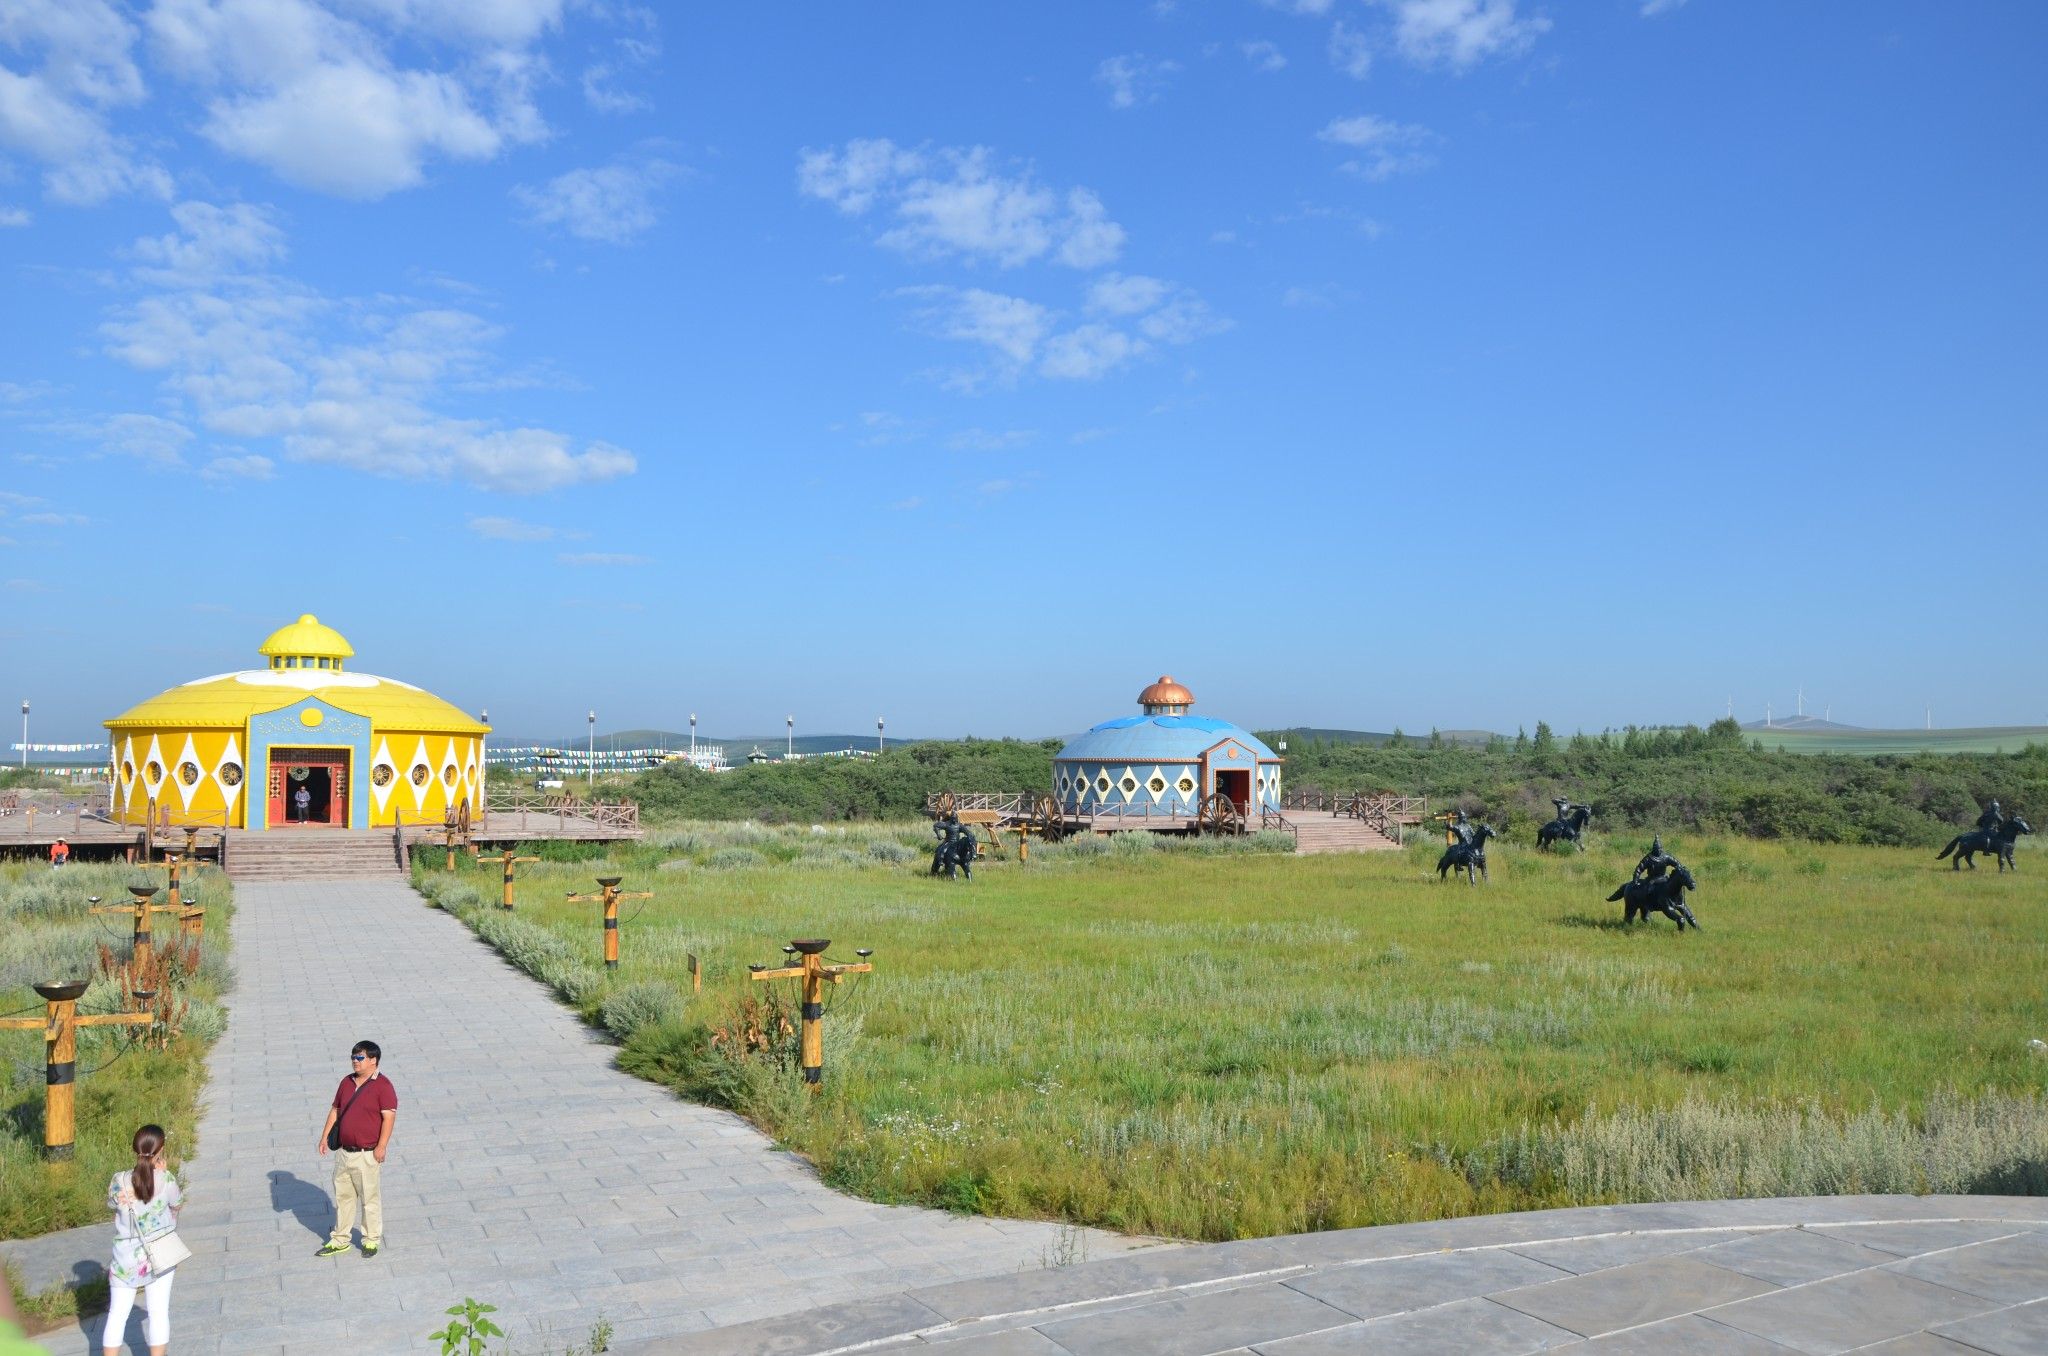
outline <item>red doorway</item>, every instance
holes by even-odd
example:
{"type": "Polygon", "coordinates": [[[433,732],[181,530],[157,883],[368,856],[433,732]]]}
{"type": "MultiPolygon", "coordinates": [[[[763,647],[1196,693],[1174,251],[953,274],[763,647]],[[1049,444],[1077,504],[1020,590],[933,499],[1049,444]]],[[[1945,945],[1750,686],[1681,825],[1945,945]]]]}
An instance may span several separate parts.
{"type": "Polygon", "coordinates": [[[267,825],[274,828],[307,826],[343,827],[347,825],[349,750],[338,749],[275,748],[270,751],[267,784],[267,825]]]}
{"type": "Polygon", "coordinates": [[[1251,773],[1247,770],[1218,770],[1215,774],[1215,789],[1228,796],[1236,806],[1240,814],[1248,814],[1251,809],[1251,773]]]}

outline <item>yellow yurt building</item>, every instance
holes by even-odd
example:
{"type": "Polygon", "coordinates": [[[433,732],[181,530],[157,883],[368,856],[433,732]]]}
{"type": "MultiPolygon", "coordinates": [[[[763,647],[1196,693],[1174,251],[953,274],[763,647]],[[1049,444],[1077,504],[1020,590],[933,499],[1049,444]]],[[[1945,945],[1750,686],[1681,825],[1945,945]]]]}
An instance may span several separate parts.
{"type": "Polygon", "coordinates": [[[308,614],[271,634],[260,648],[264,667],[195,680],[161,694],[104,723],[111,734],[114,814],[138,822],[154,811],[169,823],[229,827],[251,830],[358,829],[441,820],[450,808],[482,807],[486,726],[446,701],[410,684],[349,669],[355,650],[341,634],[308,614]]]}

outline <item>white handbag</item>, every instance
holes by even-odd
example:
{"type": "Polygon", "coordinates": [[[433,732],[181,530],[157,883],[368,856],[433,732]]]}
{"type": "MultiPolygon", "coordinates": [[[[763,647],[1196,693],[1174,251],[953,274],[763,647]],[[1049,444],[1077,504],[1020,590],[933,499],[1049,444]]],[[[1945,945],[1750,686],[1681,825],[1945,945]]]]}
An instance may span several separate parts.
{"type": "Polygon", "coordinates": [[[181,1263],[192,1256],[191,1250],[185,1245],[172,1227],[154,1235],[141,1236],[139,1241],[152,1276],[160,1276],[168,1273],[181,1263]]]}

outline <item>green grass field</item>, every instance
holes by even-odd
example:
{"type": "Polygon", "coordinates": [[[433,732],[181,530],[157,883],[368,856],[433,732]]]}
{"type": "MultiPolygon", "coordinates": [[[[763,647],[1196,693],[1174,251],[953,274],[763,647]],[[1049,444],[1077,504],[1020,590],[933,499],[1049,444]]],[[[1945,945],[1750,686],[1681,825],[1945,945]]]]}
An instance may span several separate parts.
{"type": "Polygon", "coordinates": [[[1874,756],[1919,753],[2018,753],[2030,744],[2048,747],[2048,726],[2024,726],[1921,730],[1745,730],[1745,736],[1760,741],[1767,751],[1780,748],[1789,753],[1824,753],[1874,756]]]}
{"type": "MultiPolygon", "coordinates": [[[[172,965],[169,976],[183,1028],[163,1049],[133,1039],[128,1028],[87,1028],[79,1032],[75,1160],[64,1165],[43,1163],[44,1043],[40,1031],[0,1031],[0,1238],[17,1238],[108,1219],[103,1197],[109,1174],[134,1162],[129,1139],[139,1125],[153,1121],[166,1127],[174,1166],[196,1149],[197,1106],[206,1049],[226,1026],[219,998],[232,981],[227,952],[233,893],[225,877],[208,867],[186,877],[185,900],[206,906],[206,935],[189,971],[172,965]]],[[[101,968],[106,957],[125,963],[129,950],[129,919],[89,914],[88,896],[125,901],[130,881],[165,881],[162,867],[146,873],[124,865],[74,865],[58,872],[38,864],[0,864],[0,1014],[37,1016],[45,1009],[32,983],[70,978],[95,980],[79,1005],[80,1012],[115,1012],[125,1002],[118,986],[101,968]]],[[[161,950],[175,951],[178,923],[161,914],[152,926],[161,950]]]]}
{"type": "Polygon", "coordinates": [[[1365,856],[1201,855],[1089,844],[982,867],[971,885],[925,879],[920,863],[876,861],[920,842],[921,827],[805,837],[748,828],[746,845],[707,829],[622,853],[627,889],[653,888],[655,900],[626,906],[618,982],[598,986],[599,912],[561,899],[602,872],[597,862],[525,868],[515,926],[462,886],[497,894],[493,875],[465,869],[445,898],[514,954],[529,955],[591,1014],[630,1034],[620,1062],[692,1095],[737,1106],[843,1187],[871,1197],[1211,1239],[1609,1200],[1867,1190],[2048,1190],[2048,1062],[2027,1043],[2048,1036],[2048,918],[2039,851],[2021,851],[2022,875],[1952,873],[1921,850],[1671,840],[1702,881],[1694,906],[1706,931],[1679,936],[1665,921],[1624,931],[1605,895],[1627,875],[1641,844],[1599,843],[1579,857],[1496,844],[1490,886],[1437,885],[1433,846],[1365,856]],[[838,957],[872,946],[878,973],[832,998],[825,1094],[808,1099],[763,1056],[739,1063],[706,1050],[706,1031],[774,1019],[745,970],[796,936],[831,936],[838,957]],[[646,999],[656,1020],[684,989],[688,953],[702,957],[706,986],[677,1020],[612,1021],[646,999]]]}

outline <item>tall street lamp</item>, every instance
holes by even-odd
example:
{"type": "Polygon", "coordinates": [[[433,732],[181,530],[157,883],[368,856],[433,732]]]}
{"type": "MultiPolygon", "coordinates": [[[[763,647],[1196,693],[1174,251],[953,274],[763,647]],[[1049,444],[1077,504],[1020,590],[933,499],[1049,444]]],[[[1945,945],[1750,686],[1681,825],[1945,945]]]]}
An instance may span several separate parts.
{"type": "Polygon", "coordinates": [[[588,774],[587,785],[594,798],[594,773],[595,769],[594,750],[594,732],[595,714],[593,709],[588,712],[587,717],[589,733],[588,764],[588,774]]]}
{"type": "Polygon", "coordinates": [[[877,721],[878,741],[878,755],[885,752],[885,747],[884,722],[883,718],[878,717],[877,721]]]}
{"type": "Polygon", "coordinates": [[[20,766],[24,771],[27,767],[28,755],[30,702],[24,698],[21,705],[22,723],[22,753],[20,766]]]}
{"type": "Polygon", "coordinates": [[[690,752],[694,762],[694,756],[696,752],[696,738],[697,716],[693,711],[689,716],[690,736],[690,752]]]}
{"type": "Polygon", "coordinates": [[[786,716],[787,737],[786,744],[786,760],[793,760],[793,714],[786,716]]]}

